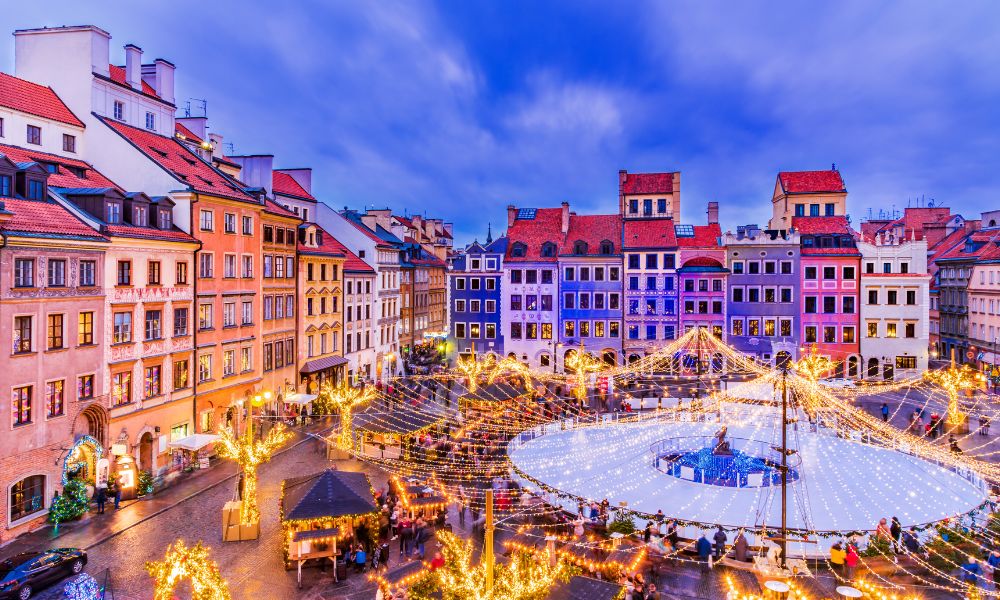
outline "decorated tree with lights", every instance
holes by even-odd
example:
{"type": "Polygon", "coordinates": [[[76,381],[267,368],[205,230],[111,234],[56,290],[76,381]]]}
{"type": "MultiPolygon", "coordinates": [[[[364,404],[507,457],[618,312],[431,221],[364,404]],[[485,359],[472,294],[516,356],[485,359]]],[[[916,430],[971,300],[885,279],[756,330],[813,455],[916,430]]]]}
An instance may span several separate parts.
{"type": "Polygon", "coordinates": [[[445,564],[442,568],[427,573],[410,586],[410,597],[414,600],[427,600],[435,596],[431,592],[440,593],[441,600],[539,600],[546,597],[551,587],[558,581],[567,579],[570,574],[568,566],[561,560],[552,565],[547,556],[535,556],[527,552],[515,552],[508,564],[495,564],[491,586],[488,564],[472,564],[472,542],[462,541],[450,532],[440,530],[437,534],[445,564]]]}
{"type": "Polygon", "coordinates": [[[344,451],[350,451],[353,447],[352,425],[354,408],[367,403],[376,398],[377,390],[371,386],[352,387],[345,381],[335,388],[327,385],[326,389],[333,407],[340,413],[340,427],[335,439],[336,447],[344,451]]]}
{"type": "Polygon", "coordinates": [[[488,370],[487,375],[487,382],[492,384],[495,380],[504,375],[511,375],[520,378],[523,382],[524,389],[529,392],[534,390],[531,371],[527,366],[516,359],[512,357],[505,357],[488,370]]]}
{"type": "Polygon", "coordinates": [[[580,348],[571,353],[566,359],[565,364],[566,369],[575,373],[576,382],[573,393],[577,400],[582,403],[585,399],[587,395],[587,376],[591,373],[597,372],[601,367],[601,363],[595,358],[584,350],[582,342],[580,348]]]}
{"type": "Polygon", "coordinates": [[[483,358],[478,358],[474,355],[459,358],[456,364],[457,370],[464,375],[467,380],[467,389],[469,394],[474,394],[478,387],[478,380],[480,376],[486,375],[489,380],[495,379],[496,375],[499,371],[500,365],[493,354],[486,354],[483,358]]]}
{"type": "Polygon", "coordinates": [[[836,362],[824,355],[819,354],[817,346],[814,344],[811,348],[810,352],[798,360],[792,363],[791,367],[796,373],[814,383],[834,370],[836,366],[836,362]]]}
{"type": "Polygon", "coordinates": [[[258,466],[269,460],[276,450],[282,446],[292,436],[281,422],[272,428],[262,439],[254,439],[251,417],[242,436],[238,436],[229,428],[222,428],[218,442],[221,456],[233,460],[239,464],[243,473],[243,485],[240,518],[242,524],[249,525],[259,522],[259,511],[256,494],[258,466]]]}
{"type": "Polygon", "coordinates": [[[942,388],[948,395],[947,423],[951,425],[962,425],[965,421],[966,415],[959,410],[959,392],[978,389],[985,382],[985,376],[972,368],[968,364],[964,364],[959,367],[953,363],[946,369],[927,371],[923,375],[925,380],[942,388]]]}
{"type": "Polygon", "coordinates": [[[146,563],[146,569],[154,580],[154,593],[153,600],[173,600],[174,590],[178,583],[186,579],[190,580],[192,591],[192,600],[231,600],[227,582],[222,578],[217,564],[208,558],[209,549],[200,542],[189,548],[181,539],[167,548],[164,560],[146,563]]]}

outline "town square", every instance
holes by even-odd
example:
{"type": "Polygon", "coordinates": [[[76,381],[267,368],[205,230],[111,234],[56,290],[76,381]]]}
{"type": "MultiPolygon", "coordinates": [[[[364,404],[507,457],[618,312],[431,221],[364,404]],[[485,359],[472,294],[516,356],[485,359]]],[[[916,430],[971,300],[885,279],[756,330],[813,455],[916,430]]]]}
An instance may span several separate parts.
{"type": "Polygon", "coordinates": [[[119,2],[16,7],[0,25],[0,194],[0,392],[10,399],[0,429],[0,598],[92,600],[368,599],[383,600],[927,600],[1000,598],[1000,360],[1000,217],[995,65],[1000,19],[996,6],[761,4],[666,2],[637,5],[410,2],[190,3],[173,6],[119,2]]]}

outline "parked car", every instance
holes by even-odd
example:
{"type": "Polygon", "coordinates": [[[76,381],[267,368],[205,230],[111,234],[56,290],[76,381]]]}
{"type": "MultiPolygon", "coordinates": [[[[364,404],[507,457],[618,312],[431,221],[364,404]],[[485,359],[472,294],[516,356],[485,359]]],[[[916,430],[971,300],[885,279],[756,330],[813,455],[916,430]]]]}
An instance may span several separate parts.
{"type": "Polygon", "coordinates": [[[0,598],[7,599],[27,600],[37,591],[67,577],[78,574],[82,571],[87,562],[86,551],[74,548],[59,548],[45,551],[20,553],[0,562],[0,598]]]}

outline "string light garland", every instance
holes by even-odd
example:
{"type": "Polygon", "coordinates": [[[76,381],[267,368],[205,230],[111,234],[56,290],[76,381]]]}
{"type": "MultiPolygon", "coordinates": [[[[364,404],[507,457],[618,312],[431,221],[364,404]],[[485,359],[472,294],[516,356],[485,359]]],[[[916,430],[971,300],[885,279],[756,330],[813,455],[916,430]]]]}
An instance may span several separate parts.
{"type": "Polygon", "coordinates": [[[574,371],[576,384],[574,387],[574,394],[578,401],[583,402],[587,395],[587,379],[590,373],[594,373],[600,369],[602,363],[590,354],[586,352],[582,340],[579,348],[571,352],[565,360],[565,368],[570,371],[574,371]]]}
{"type": "Polygon", "coordinates": [[[985,375],[973,369],[967,363],[960,366],[952,364],[947,368],[939,370],[930,370],[923,373],[924,379],[944,389],[948,395],[947,421],[949,425],[955,426],[964,424],[966,417],[959,409],[959,393],[963,391],[979,389],[985,381],[985,375]]]}
{"type": "Polygon", "coordinates": [[[220,456],[236,461],[243,473],[243,481],[242,500],[240,508],[240,520],[242,525],[251,525],[259,522],[260,518],[256,492],[257,486],[257,467],[270,460],[275,451],[291,438],[291,434],[282,423],[276,423],[262,439],[256,439],[253,435],[252,427],[248,426],[242,436],[236,436],[230,428],[221,428],[218,443],[220,456]]]}
{"type": "Polygon", "coordinates": [[[368,403],[377,397],[377,391],[374,387],[368,386],[354,387],[349,385],[345,379],[338,388],[333,388],[326,384],[326,390],[334,407],[338,410],[340,417],[339,431],[335,438],[335,444],[338,449],[347,452],[353,451],[352,417],[354,408],[368,403]]]}
{"type": "Polygon", "coordinates": [[[231,600],[227,582],[222,578],[217,564],[208,557],[210,550],[199,541],[192,547],[187,547],[183,540],[179,540],[168,547],[164,559],[160,561],[146,563],[146,569],[154,580],[154,600],[173,600],[174,590],[180,581],[187,579],[191,582],[192,600],[231,600]]]}

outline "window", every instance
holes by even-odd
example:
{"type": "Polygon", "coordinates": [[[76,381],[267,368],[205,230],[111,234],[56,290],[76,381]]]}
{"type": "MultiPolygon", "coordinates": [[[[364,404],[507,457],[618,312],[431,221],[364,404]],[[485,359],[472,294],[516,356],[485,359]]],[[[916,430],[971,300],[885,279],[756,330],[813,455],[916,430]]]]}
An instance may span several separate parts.
{"type": "Polygon", "coordinates": [[[131,261],[117,261],[117,286],[131,286],[131,261]]]}
{"type": "Polygon", "coordinates": [[[145,315],[145,339],[148,341],[161,339],[162,335],[162,329],[161,325],[162,321],[162,310],[146,310],[145,315]]]}
{"type": "Polygon", "coordinates": [[[223,354],[223,376],[225,377],[234,375],[236,367],[235,362],[235,350],[226,350],[223,354]]]}
{"type": "Polygon", "coordinates": [[[27,198],[35,200],[42,200],[44,197],[44,183],[41,181],[33,179],[28,179],[28,185],[27,198]]]}
{"type": "Polygon", "coordinates": [[[898,302],[898,291],[894,290],[887,290],[887,305],[896,305],[898,302]]]}
{"type": "Polygon", "coordinates": [[[14,278],[14,287],[34,287],[34,259],[18,258],[15,259],[14,278]]]}
{"type": "Polygon", "coordinates": [[[76,153],[76,140],[75,136],[68,134],[62,134],[63,147],[63,151],[71,153],[76,153]]]}
{"type": "Polygon", "coordinates": [[[851,266],[844,266],[843,269],[843,280],[854,280],[856,276],[855,267],[851,266]]]}
{"type": "Polygon", "coordinates": [[[224,278],[236,278],[236,255],[232,254],[224,254],[224,278]]]}
{"type": "Polygon", "coordinates": [[[236,233],[236,215],[233,213],[224,213],[224,233],[236,233]]]}
{"type": "Polygon", "coordinates": [[[174,337],[185,336],[188,334],[188,308],[184,307],[182,308],[174,308],[174,337]]]}
{"type": "Polygon", "coordinates": [[[252,301],[243,301],[241,307],[241,324],[246,325],[252,324],[253,320],[253,306],[252,301]]]}
{"type": "Polygon", "coordinates": [[[199,226],[202,231],[214,231],[214,211],[202,209],[199,214],[199,226]]]}
{"type": "Polygon", "coordinates": [[[26,140],[28,144],[39,145],[42,143],[41,136],[41,128],[37,126],[32,125],[28,124],[27,129],[26,140]]]}
{"type": "Polygon", "coordinates": [[[835,216],[835,203],[825,203],[824,208],[825,216],[835,216]]]}
{"type": "Polygon", "coordinates": [[[203,330],[212,329],[214,326],[214,305],[209,303],[199,305],[199,330],[203,330]]]}
{"type": "MultiPolygon", "coordinates": [[[[252,370],[252,348],[248,346],[240,348],[240,368],[241,372],[247,372],[252,370]]],[[[323,335],[323,341],[325,342],[327,336],[323,335]]]]}
{"type": "MultiPolygon", "coordinates": [[[[906,290],[906,305],[916,305],[916,290],[906,290]]],[[[993,312],[991,307],[991,313],[993,312]]],[[[991,299],[991,304],[993,302],[991,299]]]]}
{"type": "Polygon", "coordinates": [[[253,235],[254,231],[253,222],[253,216],[242,216],[242,233],[245,235],[253,235]]]}
{"type": "MultiPolygon", "coordinates": [[[[485,323],[485,339],[496,339],[496,324],[492,323],[485,323]]],[[[543,324],[543,331],[542,335],[543,339],[549,339],[545,337],[545,326],[548,325],[549,327],[549,331],[551,331],[551,324],[543,324]]]]}
{"type": "Polygon", "coordinates": [[[116,312],[113,316],[113,343],[117,344],[124,343],[128,343],[132,341],[131,332],[132,316],[132,312],[116,312]]]}
{"type": "MultiPolygon", "coordinates": [[[[462,339],[466,338],[466,323],[457,322],[455,325],[455,337],[458,339],[462,339]]],[[[347,336],[348,342],[350,342],[350,336],[347,336]]]]}
{"type": "Polygon", "coordinates": [[[760,301],[760,289],[755,287],[749,287],[747,290],[747,301],[751,303],[756,303],[760,301]]]}
{"type": "Polygon", "coordinates": [[[780,325],[780,336],[787,337],[792,335],[791,331],[792,329],[792,321],[789,319],[781,319],[779,323],[780,325]]]}
{"type": "Polygon", "coordinates": [[[912,356],[897,356],[895,360],[895,367],[898,369],[917,369],[917,364],[916,357],[912,356]]]}
{"type": "Polygon", "coordinates": [[[537,284],[537,270],[525,270],[525,284],[537,284]]]}
{"type": "Polygon", "coordinates": [[[132,373],[128,371],[113,374],[112,379],[111,402],[113,406],[120,406],[132,402],[132,373]]]}
{"type": "Polygon", "coordinates": [[[48,276],[48,287],[65,287],[66,283],[66,260],[62,259],[50,259],[47,264],[48,276]]]}
{"type": "Polygon", "coordinates": [[[161,285],[161,265],[160,261],[149,261],[148,264],[147,277],[149,285],[161,285]]]}
{"type": "Polygon", "coordinates": [[[13,344],[12,353],[17,354],[28,353],[32,352],[32,316],[20,316],[14,318],[13,344]]]}
{"type": "Polygon", "coordinates": [[[223,327],[234,327],[236,324],[235,302],[226,302],[222,305],[224,309],[223,314],[224,320],[223,327]]]}
{"type": "MultiPolygon", "coordinates": [[[[486,289],[487,290],[495,290],[496,288],[496,279],[492,277],[485,279],[486,289]]],[[[545,283],[544,280],[543,283],[545,283]]]]}
{"type": "Polygon", "coordinates": [[[806,266],[804,269],[804,278],[808,280],[813,280],[817,279],[817,267],[813,266],[806,266]]]}
{"type": "Polygon", "coordinates": [[[804,329],[804,337],[806,343],[817,343],[817,326],[806,326],[804,329]]]}
{"type": "Polygon", "coordinates": [[[780,303],[792,303],[792,295],[793,291],[792,288],[780,288],[780,303]]]}
{"type": "MultiPolygon", "coordinates": [[[[909,266],[907,262],[901,262],[900,267],[900,273],[904,274],[908,274],[909,272],[909,266]]],[[[992,282],[992,271],[991,273],[991,284],[992,282]]]]}
{"type": "Polygon", "coordinates": [[[650,276],[646,278],[646,290],[656,290],[656,276],[650,276]]]}
{"type": "MultiPolygon", "coordinates": [[[[552,311],[552,295],[540,295],[540,302],[541,300],[540,306],[542,311],[552,311]]],[[[488,306],[491,301],[487,301],[487,306],[488,306]]],[[[493,312],[492,310],[487,312],[493,312]]]]}
{"type": "Polygon", "coordinates": [[[13,522],[43,511],[45,507],[45,475],[33,475],[16,482],[11,488],[9,501],[10,511],[10,521],[13,522]]]}
{"type": "Polygon", "coordinates": [[[481,278],[476,277],[474,278],[470,278],[470,290],[480,290],[482,281],[481,278]]]}
{"type": "Polygon", "coordinates": [[[744,289],[740,287],[733,287],[731,296],[734,303],[739,303],[744,301],[744,289]]]}
{"type": "Polygon", "coordinates": [[[214,277],[214,256],[210,253],[201,253],[199,256],[199,276],[202,278],[210,278],[214,277]]]}
{"type": "Polygon", "coordinates": [[[629,214],[638,214],[638,199],[629,199],[629,214]]]}
{"type": "Polygon", "coordinates": [[[211,380],[212,376],[212,355],[208,354],[203,354],[198,357],[198,372],[199,382],[203,382],[211,380]]]}
{"type": "Polygon", "coordinates": [[[645,269],[658,269],[658,254],[646,254],[645,259],[645,269]]]}
{"type": "Polygon", "coordinates": [[[823,280],[831,280],[836,278],[836,267],[826,266],[828,267],[823,267],[823,280]]]}
{"type": "Polygon", "coordinates": [[[653,208],[652,199],[643,199],[643,215],[649,216],[653,214],[653,208]]]}
{"type": "Polygon", "coordinates": [[[824,326],[823,329],[823,343],[836,343],[836,329],[838,329],[834,326],[824,326]]]}
{"type": "Polygon", "coordinates": [[[155,114],[147,111],[145,114],[145,128],[148,130],[155,130],[155,114]]]}
{"type": "Polygon", "coordinates": [[[510,300],[510,306],[511,310],[522,310],[522,296],[518,294],[516,295],[511,295],[510,300]]]}
{"type": "Polygon", "coordinates": [[[878,290],[868,290],[868,305],[878,305],[878,290]]]}
{"type": "Polygon", "coordinates": [[[89,260],[81,260],[79,264],[80,265],[79,282],[79,286],[84,287],[91,287],[95,286],[96,274],[96,265],[95,261],[89,260]]]}
{"type": "Polygon", "coordinates": [[[817,305],[818,299],[814,296],[807,296],[803,299],[805,300],[804,312],[808,314],[813,314],[817,312],[817,305]]]}
{"type": "Polygon", "coordinates": [[[886,338],[897,338],[897,323],[886,323],[886,338]]]}
{"type": "Polygon", "coordinates": [[[47,350],[56,350],[64,348],[64,316],[61,314],[50,314],[47,318],[47,350]]]}
{"type": "Polygon", "coordinates": [[[78,346],[91,345],[94,343],[93,332],[94,323],[93,322],[94,312],[81,312],[78,316],[78,346]]]}
{"type": "Polygon", "coordinates": [[[760,263],[756,261],[747,261],[747,268],[748,274],[760,274],[760,263]]]}
{"type": "Polygon", "coordinates": [[[853,314],[855,311],[855,298],[852,296],[844,296],[842,299],[842,312],[845,314],[853,314]]]}
{"type": "Polygon", "coordinates": [[[851,344],[855,343],[855,328],[852,326],[845,326],[842,330],[842,342],[846,344],[851,344]]]}
{"type": "Polygon", "coordinates": [[[878,338],[878,321],[870,321],[866,323],[866,327],[867,331],[866,336],[869,338],[878,338]]]}
{"type": "Polygon", "coordinates": [[[735,336],[742,336],[744,323],[742,319],[734,319],[731,323],[731,334],[735,336]]]}
{"type": "Polygon", "coordinates": [[[78,377],[78,389],[77,396],[78,400],[92,399],[94,396],[94,375],[85,375],[78,377]]]}
{"type": "Polygon", "coordinates": [[[915,331],[916,323],[905,323],[904,328],[904,336],[907,338],[916,338],[915,331]]]}
{"type": "Polygon", "coordinates": [[[4,137],[5,133],[4,132],[4,122],[3,118],[0,118],[0,137],[4,137]]]}
{"type": "Polygon", "coordinates": [[[794,216],[799,217],[805,216],[805,205],[798,203],[794,205],[794,216]]]}
{"type": "Polygon", "coordinates": [[[575,337],[576,331],[576,325],[575,321],[570,321],[566,320],[568,321],[564,321],[564,337],[575,337]]]}
{"type": "Polygon", "coordinates": [[[780,274],[792,274],[792,261],[780,261],[780,274]]]}
{"type": "Polygon", "coordinates": [[[809,207],[809,212],[810,216],[820,216],[820,205],[818,204],[810,204],[809,207]]]}
{"type": "Polygon", "coordinates": [[[764,261],[764,274],[776,274],[776,265],[775,261],[768,260],[770,261],[764,261]]]}
{"type": "Polygon", "coordinates": [[[144,398],[152,398],[161,395],[162,391],[161,374],[162,368],[159,364],[154,366],[146,367],[144,371],[144,398]]]}
{"type": "Polygon", "coordinates": [[[242,278],[253,278],[253,255],[242,255],[242,278]]]}

